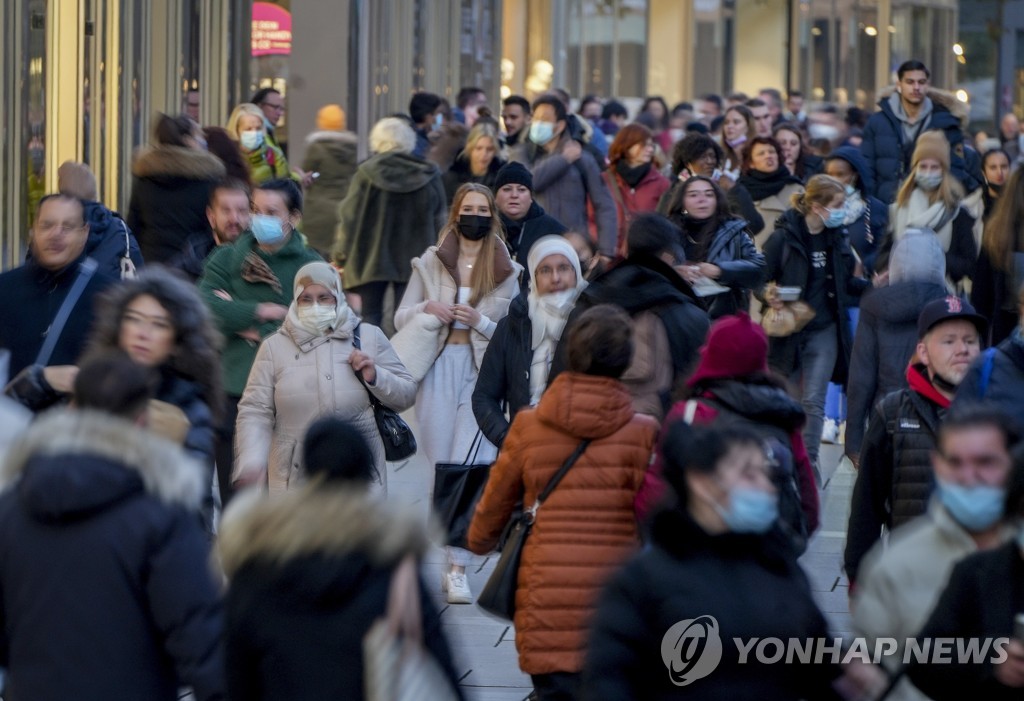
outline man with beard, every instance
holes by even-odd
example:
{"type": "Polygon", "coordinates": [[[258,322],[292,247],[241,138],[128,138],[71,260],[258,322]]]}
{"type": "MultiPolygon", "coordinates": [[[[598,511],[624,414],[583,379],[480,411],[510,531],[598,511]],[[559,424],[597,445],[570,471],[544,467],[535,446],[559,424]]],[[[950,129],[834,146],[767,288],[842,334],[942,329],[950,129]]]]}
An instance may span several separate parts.
{"type": "Polygon", "coordinates": [[[906,372],[909,387],[889,394],[874,409],[862,444],[860,466],[852,497],[845,556],[845,569],[852,588],[855,584],[861,560],[880,537],[882,525],[890,530],[926,512],[929,499],[935,488],[930,454],[936,449],[936,434],[957,389],[980,350],[980,343],[987,330],[987,321],[967,303],[953,295],[926,304],[918,319],[919,344],[906,372]]]}
{"type": "Polygon", "coordinates": [[[187,240],[183,251],[177,258],[170,261],[169,265],[182,271],[194,281],[201,276],[206,259],[216,247],[226,244],[234,243],[242,233],[249,228],[251,203],[250,202],[251,193],[247,184],[239,180],[227,179],[220,182],[212,191],[206,212],[212,234],[205,232],[198,232],[187,240]]]}

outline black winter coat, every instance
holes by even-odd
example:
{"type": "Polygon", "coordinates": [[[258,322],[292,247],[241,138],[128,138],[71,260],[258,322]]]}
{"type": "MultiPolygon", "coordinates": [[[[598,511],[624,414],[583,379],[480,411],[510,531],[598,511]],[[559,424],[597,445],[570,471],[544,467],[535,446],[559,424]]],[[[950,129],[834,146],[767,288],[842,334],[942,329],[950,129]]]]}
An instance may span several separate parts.
{"type": "Polygon", "coordinates": [[[507,244],[513,259],[523,267],[522,286],[526,290],[531,274],[528,264],[528,253],[533,244],[542,237],[548,235],[561,235],[568,231],[567,227],[553,217],[545,213],[544,209],[534,200],[525,216],[518,220],[512,220],[503,214],[499,214],[505,230],[507,244]]]}
{"type": "Polygon", "coordinates": [[[765,257],[756,247],[747,227],[747,222],[741,219],[735,219],[725,222],[715,233],[703,261],[718,266],[722,272],[716,282],[731,289],[727,292],[702,299],[707,306],[708,316],[712,320],[750,308],[750,291],[760,289],[765,281],[765,257]]]}
{"type": "MultiPolygon", "coordinates": [[[[871,115],[864,130],[861,149],[874,184],[873,195],[885,203],[894,203],[900,183],[910,174],[911,160],[916,142],[907,142],[904,136],[902,123],[893,112],[888,95],[879,100],[879,111],[871,115]]],[[[978,174],[969,172],[964,156],[964,139],[960,119],[950,111],[949,106],[955,103],[955,98],[947,101],[946,94],[931,89],[928,96],[933,100],[933,111],[928,121],[917,134],[930,130],[942,130],[950,144],[951,156],[951,172],[964,186],[965,192],[971,192],[982,184],[978,174]]]]}
{"type": "Polygon", "coordinates": [[[193,457],[204,464],[212,465],[214,458],[215,424],[210,407],[203,397],[202,388],[198,383],[181,376],[167,368],[163,368],[160,382],[155,398],[177,407],[182,410],[190,424],[184,443],[185,450],[193,457]]]}
{"type": "Polygon", "coordinates": [[[855,582],[863,558],[880,537],[882,526],[893,529],[926,512],[928,501],[934,490],[934,478],[930,453],[935,449],[937,432],[946,410],[911,388],[888,394],[873,411],[861,448],[860,465],[853,491],[844,558],[845,570],[850,581],[855,582]]]}
{"type": "Polygon", "coordinates": [[[847,384],[848,409],[845,439],[845,452],[850,455],[858,455],[870,412],[878,401],[890,393],[906,387],[906,369],[918,342],[917,321],[921,310],[928,301],[945,297],[948,293],[945,285],[929,282],[903,282],[867,291],[860,301],[860,316],[853,346],[850,367],[850,376],[856,380],[847,384]]]}
{"type": "MultiPolygon", "coordinates": [[[[947,585],[918,637],[922,644],[940,639],[980,639],[1015,638],[1014,617],[1024,610],[1024,562],[1018,545],[1012,541],[995,549],[971,554],[955,565],[947,585]]],[[[996,680],[990,660],[999,653],[990,648],[982,662],[960,663],[954,651],[952,663],[923,664],[913,659],[907,669],[908,677],[919,690],[935,701],[955,701],[971,698],[999,701],[1021,698],[1021,690],[1006,687],[996,680]]]]}
{"type": "MultiPolygon", "coordinates": [[[[977,261],[977,265],[972,280],[970,300],[977,312],[990,320],[989,345],[997,345],[1010,336],[1019,324],[1020,318],[1017,306],[1017,291],[1013,289],[1015,285],[1014,276],[1008,274],[1000,265],[994,264],[988,253],[983,246],[977,261]]],[[[1024,255],[1020,252],[1013,252],[1013,257],[1024,255]]],[[[1011,258],[1007,263],[1012,265],[1016,262],[1011,258]]]]}
{"type": "MultiPolygon", "coordinates": [[[[226,599],[227,624],[226,639],[229,698],[247,701],[314,701],[364,698],[363,639],[370,626],[385,614],[392,572],[405,554],[420,554],[427,549],[427,537],[420,522],[374,501],[368,493],[329,485],[309,485],[272,501],[252,499],[233,502],[221,530],[220,550],[230,583],[226,599]]],[[[438,611],[420,581],[423,634],[426,648],[437,660],[454,687],[458,681],[438,611]]]]}
{"type": "MultiPolygon", "coordinates": [[[[76,262],[55,273],[41,267],[33,260],[0,275],[0,347],[11,351],[9,372],[11,379],[25,367],[34,363],[45,339],[45,335],[77,277],[79,266],[85,255],[76,262]]],[[[82,293],[64,327],[48,365],[66,365],[76,363],[85,345],[93,319],[95,297],[118,279],[98,268],[82,293]]]]}
{"type": "Polygon", "coordinates": [[[472,397],[473,412],[481,431],[489,441],[500,448],[509,429],[511,422],[519,410],[530,405],[530,371],[533,357],[532,344],[532,323],[529,317],[527,293],[523,292],[512,301],[507,315],[499,321],[483,358],[472,397]],[[510,416],[505,417],[505,406],[510,416]]]}
{"type": "Polygon", "coordinates": [[[204,479],[201,469],[176,447],[123,421],[98,412],[58,410],[39,417],[4,469],[7,484],[0,498],[0,611],[5,638],[2,663],[7,670],[5,691],[13,698],[41,701],[131,699],[175,701],[180,685],[192,686],[198,701],[225,699],[221,609],[217,584],[209,566],[208,544],[195,515],[204,479]]]}
{"type": "Polygon", "coordinates": [[[958,387],[954,400],[955,404],[983,401],[987,406],[1000,410],[1020,422],[1024,422],[1024,346],[1012,335],[997,346],[993,359],[990,378],[986,390],[982,392],[981,377],[985,360],[984,351],[972,365],[958,387]]]}
{"type": "Polygon", "coordinates": [[[699,357],[699,350],[706,338],[710,324],[707,314],[700,305],[688,283],[669,265],[656,257],[636,256],[622,260],[592,282],[581,294],[570,316],[557,348],[550,372],[548,384],[566,367],[568,331],[578,316],[587,309],[598,304],[614,304],[623,308],[631,317],[647,311],[655,313],[664,325],[671,350],[675,386],[688,376],[699,357]]]}
{"type": "Polygon", "coordinates": [[[846,161],[857,175],[856,187],[866,206],[860,218],[846,225],[851,245],[862,261],[867,273],[873,272],[878,251],[885,237],[888,226],[889,214],[888,206],[872,194],[873,190],[873,178],[859,149],[853,146],[843,145],[831,152],[828,156],[829,160],[838,158],[846,161]]]}
{"type": "MultiPolygon", "coordinates": [[[[869,285],[868,280],[853,277],[855,262],[845,228],[823,230],[818,236],[828,236],[828,247],[833,253],[829,258],[831,265],[828,284],[830,298],[835,306],[837,317],[835,327],[839,336],[838,353],[832,377],[833,382],[845,385],[853,343],[852,334],[848,320],[848,311],[869,285]]],[[[803,217],[796,209],[789,209],[776,221],[776,228],[764,245],[768,281],[774,281],[781,286],[800,287],[805,295],[810,278],[809,232],[803,217]]],[[[801,331],[788,337],[770,339],[769,363],[775,370],[788,378],[799,365],[798,350],[801,331]]]]}
{"type": "Polygon", "coordinates": [[[446,195],[446,202],[450,207],[456,192],[463,184],[470,183],[481,184],[492,190],[497,178],[497,171],[507,162],[496,157],[489,164],[487,172],[482,176],[476,176],[472,174],[468,157],[459,156],[455,158],[451,167],[444,173],[442,177],[446,195]]]}
{"type": "MultiPolygon", "coordinates": [[[[746,663],[739,665],[740,653],[734,641],[755,638],[807,639],[828,637],[826,621],[814,601],[809,583],[785,537],[776,529],[763,536],[732,534],[710,536],[679,508],[659,513],[653,524],[653,546],[633,558],[607,584],[595,612],[583,675],[583,699],[590,701],[641,699],[645,701],[751,699],[766,701],[840,698],[831,689],[831,681],[840,674],[837,664],[758,664],[752,652],[746,663]],[[662,656],[667,632],[678,622],[712,616],[722,647],[721,661],[710,674],[685,686],[676,686],[662,656]]],[[[678,648],[696,640],[676,643],[674,669],[683,672],[688,651],[678,648]]]]}
{"type": "Polygon", "coordinates": [[[212,189],[225,174],[224,164],[217,158],[206,152],[183,147],[160,146],[142,152],[131,166],[134,178],[127,223],[139,240],[146,263],[164,263],[179,255],[187,239],[197,233],[210,231],[206,210],[212,189]]]}

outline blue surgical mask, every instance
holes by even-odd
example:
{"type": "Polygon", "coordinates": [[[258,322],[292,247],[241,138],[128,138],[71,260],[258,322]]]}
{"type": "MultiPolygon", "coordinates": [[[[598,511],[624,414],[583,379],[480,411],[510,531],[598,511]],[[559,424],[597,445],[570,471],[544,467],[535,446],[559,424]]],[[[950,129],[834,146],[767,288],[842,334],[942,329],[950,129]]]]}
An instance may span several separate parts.
{"type": "Polygon", "coordinates": [[[554,136],[554,124],[550,122],[537,121],[533,121],[530,126],[529,136],[531,141],[539,145],[543,145],[549,142],[554,136]]]}
{"type": "Polygon", "coordinates": [[[828,217],[823,219],[824,226],[827,228],[836,228],[842,225],[845,220],[845,207],[840,207],[836,209],[831,209],[826,207],[824,208],[828,213],[828,217]]]}
{"type": "Polygon", "coordinates": [[[856,193],[856,188],[851,184],[845,184],[845,191],[846,197],[853,197],[856,193]]]}
{"type": "Polygon", "coordinates": [[[436,113],[434,120],[433,129],[436,130],[441,128],[443,124],[444,119],[444,115],[440,113],[436,113]]]}
{"type": "Polygon", "coordinates": [[[759,534],[768,532],[779,516],[777,495],[762,490],[746,487],[735,487],[729,492],[728,505],[725,509],[717,503],[713,503],[714,508],[722,518],[728,528],[734,533],[754,533],[759,534]]]}
{"type": "Polygon", "coordinates": [[[927,191],[934,191],[940,186],[944,177],[942,173],[923,173],[919,171],[915,171],[915,181],[918,187],[927,191]]]}
{"type": "Polygon", "coordinates": [[[280,243],[284,240],[285,236],[283,225],[280,219],[272,215],[253,214],[251,220],[251,229],[258,243],[262,245],[268,245],[272,246],[280,243]]]}
{"type": "Polygon", "coordinates": [[[245,131],[240,134],[240,143],[242,147],[249,151],[252,151],[257,149],[263,144],[264,138],[263,132],[258,130],[253,130],[249,131],[245,131]]]}
{"type": "Polygon", "coordinates": [[[940,501],[954,519],[969,532],[983,532],[995,525],[1002,516],[1006,492],[1004,488],[981,485],[967,487],[941,480],[937,480],[937,489],[940,501]]]}

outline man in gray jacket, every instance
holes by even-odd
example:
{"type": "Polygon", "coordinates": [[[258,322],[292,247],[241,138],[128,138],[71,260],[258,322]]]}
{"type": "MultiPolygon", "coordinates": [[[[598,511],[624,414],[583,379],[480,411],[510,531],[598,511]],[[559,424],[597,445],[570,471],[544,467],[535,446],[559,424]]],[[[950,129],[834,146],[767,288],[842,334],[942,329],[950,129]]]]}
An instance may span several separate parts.
{"type": "Polygon", "coordinates": [[[529,136],[512,152],[512,160],[525,164],[533,173],[534,192],[537,200],[548,214],[564,224],[572,231],[583,233],[588,231],[588,199],[593,208],[597,228],[600,253],[609,259],[614,256],[617,234],[617,216],[614,202],[601,176],[601,169],[594,157],[577,141],[571,137],[567,128],[568,116],[564,105],[557,97],[545,95],[533,102],[529,136]]]}

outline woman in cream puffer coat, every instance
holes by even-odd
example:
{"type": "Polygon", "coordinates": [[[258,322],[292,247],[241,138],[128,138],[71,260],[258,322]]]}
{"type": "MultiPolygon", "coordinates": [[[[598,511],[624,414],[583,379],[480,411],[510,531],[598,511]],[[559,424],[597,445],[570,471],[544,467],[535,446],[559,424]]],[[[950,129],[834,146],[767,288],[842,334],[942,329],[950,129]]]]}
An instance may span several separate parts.
{"type": "Polygon", "coordinates": [[[337,270],[323,262],[306,264],[296,273],[293,302],[281,328],[262,343],[251,371],[239,407],[236,431],[234,482],[257,485],[265,480],[271,493],[296,487],[303,472],[299,447],[309,425],[318,418],[329,414],[351,422],[360,430],[373,451],[380,489],[386,494],[385,450],[377,428],[368,391],[387,407],[400,412],[412,406],[417,387],[380,328],[362,323],[346,304],[337,270]],[[361,351],[354,348],[353,333],[358,329],[361,351]],[[360,372],[366,386],[355,375],[360,372]]]}

